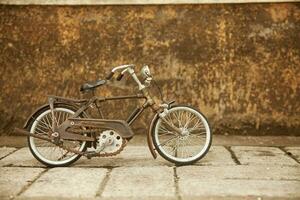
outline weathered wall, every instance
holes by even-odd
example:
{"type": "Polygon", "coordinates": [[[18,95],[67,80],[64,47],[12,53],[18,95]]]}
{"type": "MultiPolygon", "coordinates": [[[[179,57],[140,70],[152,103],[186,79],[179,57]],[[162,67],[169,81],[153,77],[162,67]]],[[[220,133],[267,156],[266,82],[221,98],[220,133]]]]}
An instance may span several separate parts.
{"type": "MultiPolygon", "coordinates": [[[[80,96],[79,85],[87,80],[91,80],[104,76],[112,66],[129,63],[140,65],[145,63],[149,64],[156,79],[163,89],[168,99],[175,99],[181,103],[187,103],[197,107],[207,115],[215,131],[223,133],[247,133],[300,134],[300,6],[297,2],[285,4],[257,4],[138,6],[0,6],[0,113],[0,128],[6,132],[14,126],[20,126],[36,107],[46,102],[45,94],[54,94],[73,97],[80,96]]],[[[124,118],[126,112],[134,107],[135,101],[104,105],[109,116],[115,115],[124,118]],[[117,108],[116,112],[109,108],[117,108]]],[[[114,82],[111,90],[106,86],[98,90],[98,95],[125,94],[134,89],[114,82]]],[[[150,118],[149,112],[134,127],[145,127],[150,118]]],[[[132,82],[128,80],[123,82],[132,86],[132,82]]]]}

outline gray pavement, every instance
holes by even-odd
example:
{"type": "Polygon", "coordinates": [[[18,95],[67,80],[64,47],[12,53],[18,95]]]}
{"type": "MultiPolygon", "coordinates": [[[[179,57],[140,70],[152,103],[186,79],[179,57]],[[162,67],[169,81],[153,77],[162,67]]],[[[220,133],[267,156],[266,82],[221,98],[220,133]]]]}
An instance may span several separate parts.
{"type": "Polygon", "coordinates": [[[82,158],[70,167],[62,168],[46,168],[33,158],[27,147],[18,148],[8,147],[0,147],[0,199],[119,199],[174,199],[178,200],[193,199],[300,199],[300,147],[294,146],[282,146],[278,147],[262,146],[231,146],[213,145],[207,156],[195,164],[188,166],[175,166],[160,157],[154,161],[146,146],[129,144],[118,156],[110,158],[94,158],[90,160],[82,158]]]}

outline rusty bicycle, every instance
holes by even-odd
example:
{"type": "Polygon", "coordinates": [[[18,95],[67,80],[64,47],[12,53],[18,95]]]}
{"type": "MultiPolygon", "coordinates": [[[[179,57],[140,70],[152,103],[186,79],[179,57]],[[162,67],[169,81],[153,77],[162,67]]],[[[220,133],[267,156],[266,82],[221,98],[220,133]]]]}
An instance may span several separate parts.
{"type": "Polygon", "coordinates": [[[156,102],[150,94],[148,89],[151,84],[153,79],[148,66],[143,66],[141,70],[141,78],[136,75],[134,65],[122,65],[112,69],[105,79],[83,84],[80,90],[83,92],[93,91],[97,88],[105,84],[109,84],[110,80],[117,74],[116,80],[120,81],[125,74],[129,74],[137,84],[138,88],[137,94],[133,95],[110,97],[98,97],[94,95],[88,99],[75,99],[56,96],[48,96],[48,103],[37,109],[28,119],[22,129],[16,128],[15,131],[19,133],[24,134],[28,137],[28,145],[31,152],[36,159],[47,166],[54,167],[68,166],[76,161],[82,156],[86,156],[87,158],[113,156],[119,154],[134,135],[130,126],[145,109],[150,108],[154,112],[154,116],[150,124],[147,135],[148,146],[153,158],[157,158],[157,152],[165,159],[176,164],[184,165],[193,163],[204,157],[210,148],[212,140],[212,134],[206,117],[199,111],[191,106],[181,105],[176,105],[175,101],[165,102],[156,102]],[[143,104],[135,109],[126,120],[106,119],[102,117],[98,118],[90,118],[86,112],[92,105],[97,105],[104,101],[121,100],[123,99],[144,99],[143,104]]]}

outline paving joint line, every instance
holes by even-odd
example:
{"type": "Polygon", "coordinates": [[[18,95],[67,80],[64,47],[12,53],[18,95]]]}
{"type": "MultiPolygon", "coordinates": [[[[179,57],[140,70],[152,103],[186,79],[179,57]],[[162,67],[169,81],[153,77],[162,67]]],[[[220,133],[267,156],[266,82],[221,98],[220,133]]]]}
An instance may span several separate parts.
{"type": "Polygon", "coordinates": [[[117,168],[124,167],[122,166],[114,166],[108,165],[106,166],[72,166],[72,168],[91,168],[106,169],[112,169],[110,170],[117,168]]]}
{"type": "MultiPolygon", "coordinates": [[[[134,165],[130,166],[123,165],[125,166],[114,166],[108,165],[106,166],[69,166],[69,168],[79,168],[77,169],[85,168],[89,168],[94,169],[92,168],[99,169],[114,169],[122,167],[132,168],[137,166],[134,165]]],[[[36,165],[38,166],[21,165],[7,164],[6,165],[0,166],[0,167],[17,168],[37,168],[46,169],[49,167],[43,166],[36,165]]],[[[161,165],[154,165],[156,166],[150,165],[142,165],[137,167],[160,167],[165,166],[169,167],[173,167],[175,166],[161,165]]],[[[208,164],[210,165],[205,164],[207,165],[194,165],[197,166],[215,166],[212,164],[208,164]]]]}
{"type": "Polygon", "coordinates": [[[35,168],[48,169],[48,167],[44,166],[27,166],[23,165],[25,166],[19,165],[8,164],[6,165],[0,166],[1,167],[17,168],[35,168]]]}
{"type": "Polygon", "coordinates": [[[231,146],[224,146],[225,148],[226,149],[230,152],[231,156],[231,157],[235,163],[235,164],[240,165],[241,165],[241,164],[233,150],[232,151],[231,146]]]}
{"type": "Polygon", "coordinates": [[[179,178],[177,174],[177,167],[175,167],[177,166],[173,167],[174,181],[175,191],[176,199],[178,200],[182,200],[182,197],[180,196],[179,189],[179,182],[178,184],[179,178]]]}
{"type": "Polygon", "coordinates": [[[5,158],[19,150],[19,148],[16,149],[4,156],[0,158],[0,160],[4,159],[5,158]]]}
{"type": "Polygon", "coordinates": [[[36,182],[36,180],[37,180],[44,174],[49,171],[50,168],[46,168],[45,170],[38,174],[36,178],[31,181],[21,189],[21,191],[17,193],[15,197],[13,199],[17,198],[19,196],[27,190],[32,184],[36,182]]]}
{"type": "Polygon", "coordinates": [[[270,179],[266,178],[267,179],[261,178],[225,178],[222,180],[247,180],[262,181],[268,181],[272,182],[273,181],[292,181],[299,182],[300,184],[300,180],[298,179],[292,179],[278,178],[280,179],[276,178],[268,178],[270,179]]]}
{"type": "Polygon", "coordinates": [[[284,149],[284,147],[280,146],[282,147],[277,147],[282,151],[286,154],[286,155],[294,160],[299,164],[300,164],[300,160],[299,162],[296,157],[291,153],[284,149]]]}
{"type": "Polygon", "coordinates": [[[107,168],[108,171],[107,171],[105,176],[99,187],[98,191],[96,193],[96,197],[101,197],[102,194],[110,178],[111,173],[113,169],[114,168],[107,168]]]}

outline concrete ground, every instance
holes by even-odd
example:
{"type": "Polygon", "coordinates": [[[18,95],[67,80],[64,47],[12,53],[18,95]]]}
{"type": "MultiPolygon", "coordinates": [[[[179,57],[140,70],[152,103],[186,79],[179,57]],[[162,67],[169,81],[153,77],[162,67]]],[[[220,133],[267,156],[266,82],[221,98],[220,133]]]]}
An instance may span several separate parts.
{"type": "Polygon", "coordinates": [[[46,168],[33,158],[27,147],[22,147],[22,142],[18,141],[7,143],[9,147],[4,147],[2,138],[0,145],[0,199],[112,199],[174,199],[178,200],[195,199],[300,199],[300,146],[298,137],[235,137],[215,136],[215,140],[207,156],[195,164],[188,166],[175,166],[159,157],[155,161],[148,150],[143,138],[139,137],[131,142],[118,156],[111,158],[94,158],[90,160],[82,158],[70,167],[62,168],[46,168]]]}

